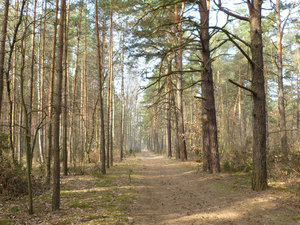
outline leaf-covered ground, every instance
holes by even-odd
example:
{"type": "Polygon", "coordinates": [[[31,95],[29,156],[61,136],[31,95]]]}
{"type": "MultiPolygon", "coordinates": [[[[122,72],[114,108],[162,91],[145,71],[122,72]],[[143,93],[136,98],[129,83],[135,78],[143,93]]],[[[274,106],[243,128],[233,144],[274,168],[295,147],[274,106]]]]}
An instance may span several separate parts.
{"type": "Polygon", "coordinates": [[[127,161],[116,165],[108,170],[107,175],[103,176],[99,173],[95,172],[91,175],[86,175],[62,177],[61,186],[61,210],[54,212],[51,211],[51,190],[47,191],[41,195],[34,197],[34,215],[28,215],[27,210],[27,201],[26,196],[18,199],[12,199],[8,200],[0,199],[0,224],[78,224],[127,224],[131,222],[129,206],[136,199],[136,192],[131,185],[130,176],[131,171],[135,165],[134,162],[127,161]]]}

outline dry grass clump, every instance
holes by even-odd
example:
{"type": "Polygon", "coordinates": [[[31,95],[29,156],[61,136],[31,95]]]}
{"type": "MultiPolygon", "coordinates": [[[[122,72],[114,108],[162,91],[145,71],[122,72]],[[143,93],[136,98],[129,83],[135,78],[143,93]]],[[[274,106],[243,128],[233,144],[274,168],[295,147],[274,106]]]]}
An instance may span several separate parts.
{"type": "MultiPolygon", "coordinates": [[[[5,158],[3,158],[1,163],[0,164],[0,195],[10,197],[17,197],[22,196],[28,194],[27,183],[27,177],[26,168],[22,167],[22,166],[12,162],[5,158]]],[[[36,195],[37,194],[41,193],[45,188],[45,187],[42,182],[41,178],[33,176],[32,177],[33,191],[36,195]]]]}

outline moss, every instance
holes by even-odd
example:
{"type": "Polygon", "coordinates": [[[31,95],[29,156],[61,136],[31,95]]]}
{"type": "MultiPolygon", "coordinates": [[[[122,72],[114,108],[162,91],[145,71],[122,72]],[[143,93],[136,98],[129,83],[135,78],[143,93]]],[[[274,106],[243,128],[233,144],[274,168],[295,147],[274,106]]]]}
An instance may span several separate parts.
{"type": "Polygon", "coordinates": [[[10,211],[13,213],[20,211],[20,208],[18,206],[14,206],[12,207],[11,207],[10,211]]]}
{"type": "Polygon", "coordinates": [[[91,204],[89,202],[75,201],[68,207],[73,208],[82,208],[80,209],[88,208],[92,208],[91,204]]]}
{"type": "Polygon", "coordinates": [[[6,225],[13,224],[14,221],[9,219],[1,219],[0,221],[0,225],[6,225]]]}
{"type": "Polygon", "coordinates": [[[66,225],[71,223],[73,222],[69,219],[64,220],[60,221],[56,224],[61,225],[66,225]]]}
{"type": "Polygon", "coordinates": [[[299,223],[300,219],[300,216],[295,217],[293,219],[294,221],[298,221],[299,223]]]}

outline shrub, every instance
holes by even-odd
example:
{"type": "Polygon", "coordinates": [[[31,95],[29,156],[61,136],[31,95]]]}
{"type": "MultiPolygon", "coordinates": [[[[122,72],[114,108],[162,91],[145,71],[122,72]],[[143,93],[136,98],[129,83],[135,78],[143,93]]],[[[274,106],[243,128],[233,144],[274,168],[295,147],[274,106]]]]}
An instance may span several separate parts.
{"type": "MultiPolygon", "coordinates": [[[[15,163],[12,163],[8,160],[4,158],[1,164],[0,165],[0,194],[4,196],[16,197],[28,194],[27,177],[27,173],[25,168],[22,168],[22,166],[15,163]]],[[[36,195],[44,190],[45,190],[45,187],[42,183],[41,179],[36,178],[32,174],[32,181],[33,191],[36,195]]]]}
{"type": "Polygon", "coordinates": [[[0,166],[0,193],[3,195],[13,196],[17,196],[27,194],[27,180],[25,175],[26,171],[19,166],[14,164],[10,162],[6,159],[3,159],[3,161],[0,166]]]}
{"type": "Polygon", "coordinates": [[[233,171],[231,172],[239,171],[243,171],[247,172],[251,170],[252,160],[251,146],[251,142],[248,138],[243,145],[232,144],[225,149],[222,155],[223,166],[223,170],[226,171],[233,171]]]}

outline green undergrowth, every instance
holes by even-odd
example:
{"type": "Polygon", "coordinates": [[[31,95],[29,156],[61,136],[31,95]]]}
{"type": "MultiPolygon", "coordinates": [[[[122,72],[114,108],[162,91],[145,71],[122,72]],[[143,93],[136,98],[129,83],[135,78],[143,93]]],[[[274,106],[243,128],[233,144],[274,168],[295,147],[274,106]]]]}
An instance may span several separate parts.
{"type": "Polygon", "coordinates": [[[0,219],[0,225],[8,225],[13,224],[13,220],[7,219],[0,219]]]}

